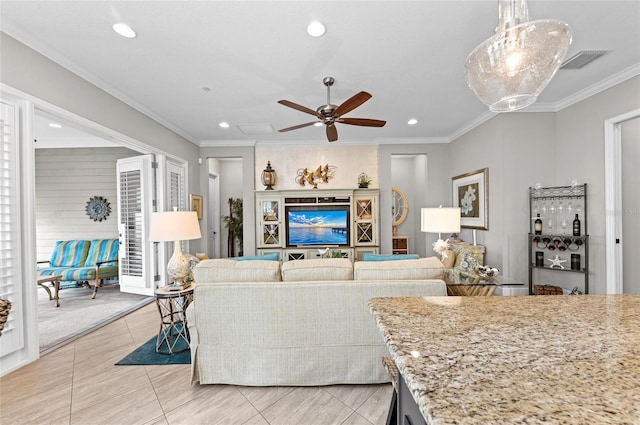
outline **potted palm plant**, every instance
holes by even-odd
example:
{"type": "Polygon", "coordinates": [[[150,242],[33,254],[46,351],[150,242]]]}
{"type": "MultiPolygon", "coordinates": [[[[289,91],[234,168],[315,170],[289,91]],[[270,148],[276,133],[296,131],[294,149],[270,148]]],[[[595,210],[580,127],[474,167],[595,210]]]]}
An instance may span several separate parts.
{"type": "Polygon", "coordinates": [[[238,256],[243,256],[243,200],[240,198],[229,198],[229,207],[230,211],[229,215],[222,216],[223,221],[228,231],[228,257],[235,257],[235,249],[238,245],[238,256]]]}

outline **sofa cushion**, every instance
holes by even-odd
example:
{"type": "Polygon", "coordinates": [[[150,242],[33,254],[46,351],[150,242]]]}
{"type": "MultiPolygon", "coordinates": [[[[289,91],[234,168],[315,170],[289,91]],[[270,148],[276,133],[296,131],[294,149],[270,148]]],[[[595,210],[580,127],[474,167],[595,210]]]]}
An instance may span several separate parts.
{"type": "Polygon", "coordinates": [[[88,254],[84,266],[89,267],[95,266],[98,262],[110,261],[109,263],[105,263],[104,266],[117,266],[119,243],[119,239],[102,239],[98,240],[92,240],[88,254]]]}
{"type": "Polygon", "coordinates": [[[344,258],[329,258],[325,259],[314,259],[285,261],[282,266],[282,281],[319,281],[342,280],[353,280],[353,265],[350,259],[344,258]]]}
{"type": "Polygon", "coordinates": [[[392,261],[414,259],[418,259],[420,255],[416,254],[380,254],[364,253],[362,257],[362,261],[392,261]]]}
{"type": "Polygon", "coordinates": [[[381,262],[377,261],[359,261],[354,264],[354,280],[411,280],[442,279],[444,276],[444,267],[437,257],[424,258],[381,262]]]}
{"type": "Polygon", "coordinates": [[[280,264],[278,261],[262,260],[256,260],[236,261],[229,259],[210,259],[201,261],[193,270],[194,280],[199,283],[216,282],[243,282],[262,281],[273,282],[280,281],[280,264]]]}
{"type": "Polygon", "coordinates": [[[49,263],[50,267],[84,267],[91,242],[87,240],[70,240],[68,241],[58,241],[55,243],[49,263]]]}

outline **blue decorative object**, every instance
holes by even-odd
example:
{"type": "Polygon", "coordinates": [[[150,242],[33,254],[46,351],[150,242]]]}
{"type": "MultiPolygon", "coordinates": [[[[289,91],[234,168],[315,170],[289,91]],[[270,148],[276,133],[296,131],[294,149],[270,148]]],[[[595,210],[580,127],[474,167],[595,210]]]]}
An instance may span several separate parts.
{"type": "Polygon", "coordinates": [[[264,255],[252,256],[231,257],[228,259],[238,261],[257,260],[278,261],[279,259],[278,253],[269,253],[264,255]]]}
{"type": "Polygon", "coordinates": [[[419,259],[419,254],[399,254],[395,255],[389,254],[378,254],[364,253],[362,259],[364,261],[389,261],[402,260],[415,259],[419,259]]]}

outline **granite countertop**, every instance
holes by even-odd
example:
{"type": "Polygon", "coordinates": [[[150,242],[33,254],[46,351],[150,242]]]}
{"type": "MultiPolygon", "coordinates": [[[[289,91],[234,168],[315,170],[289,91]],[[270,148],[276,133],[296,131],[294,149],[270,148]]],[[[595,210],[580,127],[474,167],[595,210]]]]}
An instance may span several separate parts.
{"type": "Polygon", "coordinates": [[[640,295],[583,295],[577,296],[454,297],[375,298],[370,301],[371,310],[393,358],[428,425],[461,424],[640,424],[640,295]]]}

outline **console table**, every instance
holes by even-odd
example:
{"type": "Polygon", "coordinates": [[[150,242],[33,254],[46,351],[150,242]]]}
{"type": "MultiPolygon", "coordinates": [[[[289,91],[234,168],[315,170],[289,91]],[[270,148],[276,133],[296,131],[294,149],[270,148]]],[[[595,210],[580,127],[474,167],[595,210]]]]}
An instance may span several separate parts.
{"type": "Polygon", "coordinates": [[[510,424],[517,423],[538,424],[635,424],[640,416],[640,354],[640,295],[580,295],[571,296],[374,298],[370,302],[370,308],[399,372],[399,423],[439,425],[444,424],[510,424]]]}

